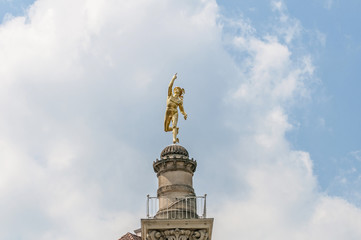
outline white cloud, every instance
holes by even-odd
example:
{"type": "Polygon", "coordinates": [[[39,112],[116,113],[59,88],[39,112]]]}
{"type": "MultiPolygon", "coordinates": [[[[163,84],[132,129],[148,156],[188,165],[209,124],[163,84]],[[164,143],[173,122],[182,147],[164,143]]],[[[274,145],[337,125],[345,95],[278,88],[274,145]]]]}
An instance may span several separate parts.
{"type": "Polygon", "coordinates": [[[278,35],[285,43],[290,44],[295,38],[299,37],[303,30],[301,24],[298,19],[293,18],[287,14],[287,8],[285,4],[281,1],[273,1],[272,3],[273,11],[277,13],[278,15],[279,22],[278,23],[274,25],[274,29],[278,34],[278,35]]]}
{"type": "Polygon", "coordinates": [[[337,165],[336,175],[326,188],[327,192],[335,193],[339,196],[342,196],[352,203],[359,207],[360,207],[361,198],[361,194],[358,190],[361,186],[360,161],[360,150],[350,152],[345,156],[339,159],[334,160],[337,165]]]}
{"type": "Polygon", "coordinates": [[[250,239],[264,239],[265,234],[271,239],[289,239],[290,235],[297,239],[322,239],[322,234],[347,239],[360,235],[357,225],[361,215],[360,210],[341,199],[334,199],[318,192],[316,180],[312,172],[312,161],[307,153],[291,149],[285,135],[293,126],[289,123],[286,108],[308,95],[307,80],[311,78],[314,70],[310,55],[294,56],[289,44],[300,34],[300,24],[296,21],[285,22],[287,15],[283,12],[280,21],[283,27],[259,38],[250,22],[233,20],[232,25],[241,29],[241,35],[232,36],[233,50],[245,55],[239,60],[225,50],[216,1],[93,1],[89,0],[69,1],[38,0],[30,9],[27,16],[9,19],[0,26],[0,150],[0,210],[2,214],[0,232],[0,239],[115,239],[139,226],[139,218],[143,217],[145,194],[156,191],[156,179],[151,168],[152,161],[172,137],[162,133],[164,99],[168,82],[175,71],[180,75],[176,84],[186,88],[185,107],[189,115],[189,120],[181,122],[181,141],[202,158],[197,160],[205,170],[198,169],[199,179],[220,181],[220,185],[208,186],[205,190],[211,192],[210,197],[222,204],[216,212],[215,236],[246,236],[250,239]],[[226,178],[234,182],[228,190],[221,185],[226,178]],[[219,158],[227,166],[229,171],[219,169],[219,158]],[[334,207],[340,217],[334,218],[334,207]]]}
{"type": "Polygon", "coordinates": [[[271,4],[272,8],[275,10],[281,11],[284,10],[285,6],[283,2],[281,1],[272,1],[271,4]]]}
{"type": "Polygon", "coordinates": [[[332,0],[325,0],[324,3],[324,7],[329,10],[332,8],[334,1],[332,0]]]}
{"type": "Polygon", "coordinates": [[[325,46],[326,45],[326,41],[327,37],[326,34],[323,33],[317,30],[315,31],[316,35],[316,38],[321,45],[321,46],[325,46]]]}
{"type": "Polygon", "coordinates": [[[350,152],[351,156],[352,156],[359,161],[361,161],[361,150],[355,150],[357,151],[352,151],[350,152]]]}

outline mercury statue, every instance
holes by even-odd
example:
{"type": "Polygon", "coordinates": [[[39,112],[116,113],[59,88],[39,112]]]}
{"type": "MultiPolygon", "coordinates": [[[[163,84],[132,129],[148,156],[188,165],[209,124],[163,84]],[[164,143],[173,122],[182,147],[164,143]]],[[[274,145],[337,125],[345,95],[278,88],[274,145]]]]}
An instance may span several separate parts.
{"type": "Polygon", "coordinates": [[[178,131],[179,133],[179,128],[177,127],[178,117],[178,109],[177,109],[179,106],[180,111],[184,116],[185,121],[187,119],[187,115],[183,107],[183,94],[185,94],[185,90],[184,89],[179,87],[175,87],[172,95],[172,89],[174,82],[177,78],[177,72],[173,77],[169,84],[168,90],[168,94],[166,106],[166,110],[164,122],[164,131],[167,132],[173,131],[173,143],[179,143],[179,139],[177,137],[178,131]],[[172,127],[169,126],[171,121],[172,121],[172,127]]]}

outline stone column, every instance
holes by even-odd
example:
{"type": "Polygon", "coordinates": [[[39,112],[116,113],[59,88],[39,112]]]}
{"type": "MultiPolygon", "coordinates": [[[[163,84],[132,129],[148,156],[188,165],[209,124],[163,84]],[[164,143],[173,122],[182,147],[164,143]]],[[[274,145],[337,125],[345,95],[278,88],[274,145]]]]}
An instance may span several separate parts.
{"type": "Polygon", "coordinates": [[[165,218],[197,218],[195,193],[193,187],[193,175],[196,169],[197,164],[195,160],[189,159],[189,155],[186,149],[179,145],[169,145],[162,152],[160,158],[153,163],[154,172],[157,173],[158,181],[158,187],[157,196],[159,199],[159,210],[157,213],[156,218],[160,219],[165,218]]]}
{"type": "Polygon", "coordinates": [[[153,162],[153,167],[158,179],[158,185],[157,196],[159,200],[159,209],[155,216],[149,217],[146,219],[141,219],[141,224],[142,240],[212,240],[213,218],[206,218],[205,214],[197,215],[197,208],[196,196],[193,187],[193,175],[197,166],[197,162],[189,157],[188,151],[183,147],[179,145],[169,145],[161,153],[160,159],[153,162]]]}

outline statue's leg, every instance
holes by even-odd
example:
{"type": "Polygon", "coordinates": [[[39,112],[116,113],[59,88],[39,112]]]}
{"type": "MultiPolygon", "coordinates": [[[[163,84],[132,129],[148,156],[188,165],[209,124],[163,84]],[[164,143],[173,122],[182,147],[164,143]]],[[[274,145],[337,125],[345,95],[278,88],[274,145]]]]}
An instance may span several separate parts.
{"type": "Polygon", "coordinates": [[[169,112],[166,112],[164,123],[164,131],[167,132],[171,131],[174,129],[171,127],[169,127],[171,119],[172,119],[172,116],[170,116],[169,112]]]}
{"type": "Polygon", "coordinates": [[[179,139],[177,137],[178,131],[179,133],[179,128],[177,127],[178,117],[178,112],[174,114],[172,118],[172,122],[173,128],[172,126],[173,132],[173,143],[179,143],[179,139]]]}

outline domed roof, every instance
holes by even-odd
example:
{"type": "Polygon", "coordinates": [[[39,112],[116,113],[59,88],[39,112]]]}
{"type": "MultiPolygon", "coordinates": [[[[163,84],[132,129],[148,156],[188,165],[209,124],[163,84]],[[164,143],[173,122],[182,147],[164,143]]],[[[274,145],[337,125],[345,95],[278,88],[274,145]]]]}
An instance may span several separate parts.
{"type": "Polygon", "coordinates": [[[166,157],[166,156],[175,154],[182,155],[188,157],[189,157],[188,151],[182,146],[174,144],[172,145],[170,145],[163,149],[160,156],[162,157],[166,157]]]}

